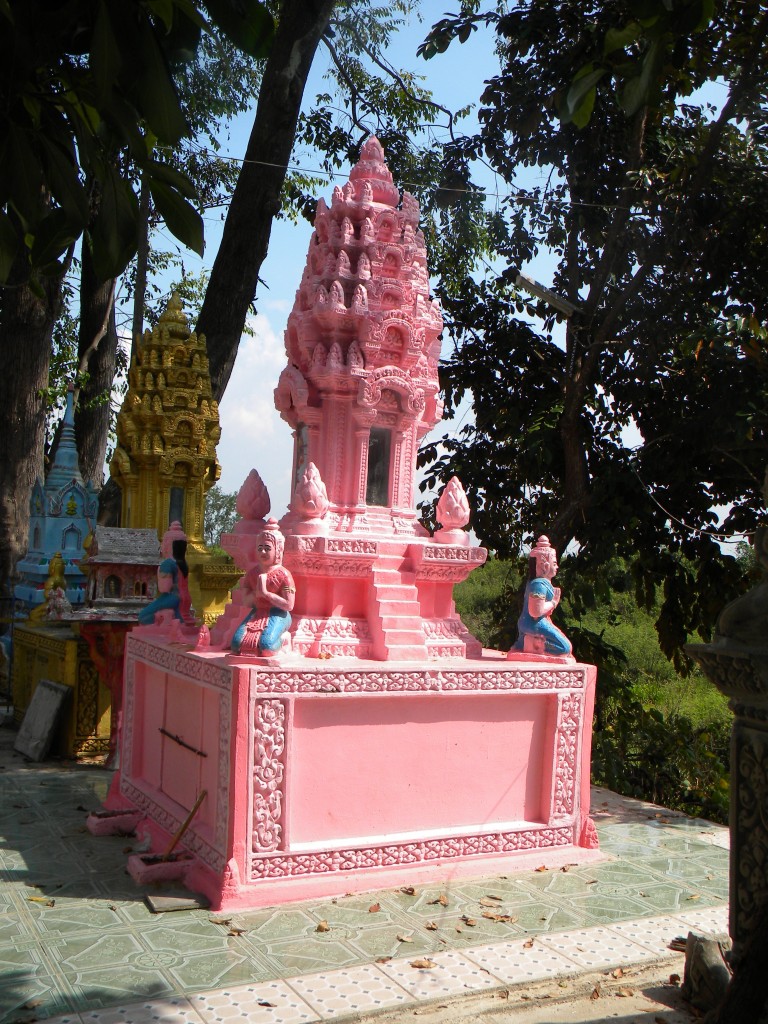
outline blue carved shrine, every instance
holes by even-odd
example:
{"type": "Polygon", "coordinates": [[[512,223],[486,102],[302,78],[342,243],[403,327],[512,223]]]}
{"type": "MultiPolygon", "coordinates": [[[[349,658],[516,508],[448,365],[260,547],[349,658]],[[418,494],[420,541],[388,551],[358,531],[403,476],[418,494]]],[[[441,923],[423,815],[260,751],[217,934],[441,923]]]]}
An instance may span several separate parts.
{"type": "Polygon", "coordinates": [[[14,594],[30,611],[44,601],[44,583],[48,577],[51,559],[60,551],[63,560],[67,599],[74,606],[82,604],[85,598],[86,579],[78,564],[85,554],[84,542],[96,523],[98,494],[91,483],[83,483],[75,441],[73,391],[70,383],[60,437],[44,485],[38,477],[32,490],[30,502],[30,523],[27,555],[16,565],[20,579],[14,589],[14,594]]]}

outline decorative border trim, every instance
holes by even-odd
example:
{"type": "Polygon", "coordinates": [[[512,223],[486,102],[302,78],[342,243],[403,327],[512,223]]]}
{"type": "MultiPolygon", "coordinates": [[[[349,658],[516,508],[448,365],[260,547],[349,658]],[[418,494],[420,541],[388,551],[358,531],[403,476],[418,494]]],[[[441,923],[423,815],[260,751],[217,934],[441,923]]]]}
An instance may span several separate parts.
{"type": "Polygon", "coordinates": [[[436,860],[503,854],[572,845],[574,841],[573,826],[555,827],[544,826],[540,829],[531,829],[513,832],[493,833],[438,839],[305,854],[251,857],[251,881],[351,871],[362,869],[414,865],[436,860]]]}
{"type": "Polygon", "coordinates": [[[354,669],[324,670],[290,668],[264,671],[261,666],[251,676],[251,684],[258,692],[279,694],[317,692],[325,693],[450,692],[531,691],[584,691],[587,683],[587,669],[582,666],[544,666],[534,669],[514,669],[498,671],[481,668],[474,670],[447,670],[436,668],[408,671],[399,671],[384,667],[393,663],[381,663],[383,668],[364,671],[354,669]]]}
{"type": "Polygon", "coordinates": [[[232,685],[232,670],[230,666],[216,664],[201,658],[191,652],[181,651],[161,646],[165,641],[158,637],[157,644],[148,642],[129,633],[127,640],[127,655],[129,660],[132,658],[194,680],[218,689],[229,691],[232,685]]]}

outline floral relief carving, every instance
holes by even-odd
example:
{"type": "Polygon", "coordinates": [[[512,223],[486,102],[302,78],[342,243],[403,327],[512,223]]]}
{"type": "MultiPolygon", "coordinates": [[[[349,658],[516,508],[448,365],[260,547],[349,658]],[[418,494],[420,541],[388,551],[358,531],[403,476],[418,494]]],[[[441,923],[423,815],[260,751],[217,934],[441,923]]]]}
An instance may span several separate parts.
{"type": "Polygon", "coordinates": [[[580,694],[567,694],[561,696],[558,703],[558,719],[556,749],[556,771],[553,813],[554,817],[570,816],[574,813],[576,793],[578,740],[582,706],[582,698],[580,694]]]}
{"type": "Polygon", "coordinates": [[[285,705],[280,700],[264,700],[256,703],[254,713],[253,821],[253,848],[255,852],[276,850],[281,846],[283,830],[282,826],[283,798],[285,735],[285,705]]]}
{"type": "Polygon", "coordinates": [[[362,869],[415,864],[441,859],[489,855],[570,845],[573,841],[572,827],[553,828],[545,827],[540,829],[445,838],[344,850],[324,851],[316,853],[281,856],[264,856],[252,858],[252,878],[263,879],[351,871],[362,869]]]}

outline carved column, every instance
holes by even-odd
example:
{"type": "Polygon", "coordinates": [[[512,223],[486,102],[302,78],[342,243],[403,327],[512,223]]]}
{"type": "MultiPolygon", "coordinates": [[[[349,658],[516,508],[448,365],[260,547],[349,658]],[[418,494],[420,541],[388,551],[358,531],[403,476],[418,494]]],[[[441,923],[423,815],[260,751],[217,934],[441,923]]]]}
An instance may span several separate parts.
{"type": "Polygon", "coordinates": [[[731,737],[731,771],[730,826],[731,848],[729,894],[729,930],[734,946],[734,959],[738,958],[748,940],[755,932],[761,919],[768,911],[768,877],[765,866],[768,861],[768,648],[752,648],[726,640],[710,645],[687,645],[686,649],[717,688],[729,698],[729,705],[735,716],[731,737]]]}

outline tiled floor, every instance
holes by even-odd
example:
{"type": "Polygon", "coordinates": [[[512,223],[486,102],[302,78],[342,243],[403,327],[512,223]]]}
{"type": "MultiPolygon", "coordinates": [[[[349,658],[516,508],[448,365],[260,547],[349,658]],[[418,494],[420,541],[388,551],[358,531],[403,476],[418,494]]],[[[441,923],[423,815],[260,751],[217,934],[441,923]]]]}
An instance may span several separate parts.
{"type": "Polygon", "coordinates": [[[232,1020],[296,1022],[325,1020],[348,1013],[390,1008],[587,970],[644,962],[668,955],[668,941],[692,927],[717,932],[727,931],[728,830],[595,790],[593,812],[606,860],[588,865],[453,882],[409,892],[392,890],[230,915],[199,910],[153,915],[125,871],[126,852],[135,839],[93,837],[85,830],[85,812],[99,805],[106,792],[110,774],[101,769],[58,765],[31,766],[12,751],[13,732],[0,728],[0,1024],[24,1024],[50,1016],[76,1024],[215,1024],[232,1020]]]}

